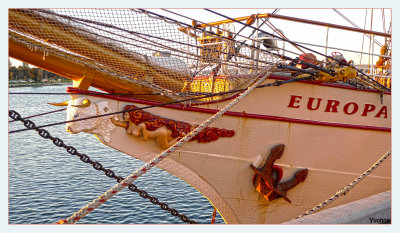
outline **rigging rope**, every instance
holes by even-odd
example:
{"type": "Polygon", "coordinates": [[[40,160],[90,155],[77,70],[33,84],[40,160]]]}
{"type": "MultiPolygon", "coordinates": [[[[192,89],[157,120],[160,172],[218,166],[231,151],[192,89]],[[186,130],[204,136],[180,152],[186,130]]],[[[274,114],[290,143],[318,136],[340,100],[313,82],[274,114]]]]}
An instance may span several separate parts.
{"type": "MultiPolygon", "coordinates": [[[[67,109],[65,108],[61,109],[48,112],[43,113],[30,116],[23,118],[26,119],[32,118],[36,117],[46,115],[53,113],[63,111],[67,109]]],[[[9,122],[9,123],[17,121],[18,120],[12,120],[10,121],[9,122]]]]}
{"type": "MultiPolygon", "coordinates": [[[[295,45],[302,48],[307,49],[307,50],[325,57],[336,61],[340,63],[339,64],[343,62],[331,56],[326,55],[304,46],[294,42],[280,37],[272,34],[263,30],[259,29],[256,28],[250,25],[247,25],[251,28],[255,29],[259,31],[267,34],[271,36],[287,42],[293,45],[295,45]]],[[[368,80],[379,86],[381,88],[385,89],[390,92],[392,90],[384,86],[355,67],[352,68],[354,68],[360,73],[366,77],[368,78],[368,80]]],[[[209,9],[203,9],[205,10],[220,16],[241,24],[245,24],[243,22],[239,21],[222,14],[209,9]]],[[[292,60],[294,60],[291,58],[286,58],[288,57],[282,55],[281,57],[285,59],[292,60]]]]}
{"type": "Polygon", "coordinates": [[[310,210],[299,216],[296,219],[312,214],[320,210],[338,198],[343,195],[346,195],[348,191],[360,182],[367,176],[377,168],[384,160],[391,155],[391,151],[389,151],[384,155],[374,164],[366,171],[352,182],[342,189],[337,192],[332,196],[328,199],[318,205],[310,210]]]}
{"type": "Polygon", "coordinates": [[[239,101],[245,97],[250,93],[260,84],[271,75],[272,70],[276,68],[276,64],[263,72],[264,74],[258,81],[237,97],[221,110],[208,119],[195,129],[172,146],[167,149],[148,163],[147,163],[141,168],[134,172],[120,183],[115,186],[80,210],[72,215],[72,216],[66,219],[66,222],[70,224],[74,223],[85,216],[105,202],[112,197],[117,193],[130,184],[139,177],[148,171],[157,164],[185,143],[195,136],[205,128],[216,120],[232,107],[239,101]]]}
{"type": "MultiPolygon", "coordinates": [[[[91,164],[94,169],[104,172],[105,175],[110,178],[114,178],[117,182],[121,182],[124,178],[115,174],[115,172],[110,169],[104,167],[101,163],[91,160],[91,158],[85,154],[80,153],[79,151],[72,146],[66,145],[60,138],[51,136],[49,132],[43,129],[36,129],[36,130],[40,136],[46,139],[50,139],[56,146],[64,148],[69,154],[77,156],[81,161],[86,163],[91,164]]],[[[161,209],[169,211],[171,215],[179,217],[182,221],[188,223],[192,224],[196,224],[197,222],[189,219],[186,215],[179,213],[176,209],[169,207],[167,203],[159,201],[155,196],[150,196],[147,192],[143,190],[138,188],[135,184],[129,184],[128,189],[139,194],[142,198],[147,199],[153,204],[159,205],[161,209]]],[[[22,118],[20,114],[13,110],[9,110],[9,117],[17,121],[21,121],[25,127],[30,128],[34,126],[34,123],[26,118],[22,118]]],[[[62,224],[66,221],[65,220],[61,220],[57,223],[62,224]]]]}
{"type": "MultiPolygon", "coordinates": [[[[146,109],[174,104],[186,102],[203,98],[207,98],[222,95],[227,93],[242,92],[248,89],[239,89],[225,92],[206,94],[204,96],[187,99],[176,101],[164,103],[157,104],[139,108],[137,108],[130,110],[119,111],[100,115],[93,116],[77,119],[66,121],[53,123],[39,126],[35,126],[32,128],[21,129],[17,130],[9,131],[9,134],[26,131],[29,130],[54,126],[62,124],[69,123],[86,120],[90,119],[95,118],[120,114],[133,111],[146,109]]],[[[269,83],[257,86],[254,88],[261,88],[275,86],[279,86],[288,83],[303,81],[309,80],[313,80],[313,76],[309,76],[311,77],[296,78],[283,81],[278,80],[272,83],[269,83]]],[[[94,95],[98,95],[91,93],[79,93],[81,94],[94,95]]],[[[290,66],[285,66],[277,65],[284,68],[288,67],[290,66]]]]}
{"type": "MultiPolygon", "coordinates": [[[[235,37],[239,35],[241,37],[254,42],[258,42],[255,38],[251,38],[254,34],[260,27],[268,22],[270,23],[269,18],[267,18],[255,29],[253,29],[252,33],[248,36],[247,37],[234,32],[232,33],[235,35],[234,38],[224,37],[222,38],[232,41],[235,37]]],[[[215,29],[231,33],[229,30],[225,30],[224,28],[219,28],[202,21],[196,20],[190,17],[165,9],[162,9],[162,10],[175,15],[203,24],[215,29]]],[[[285,56],[283,57],[279,54],[275,54],[260,48],[244,43],[246,42],[245,40],[241,42],[238,42],[238,47],[244,46],[264,52],[266,52],[274,56],[278,56],[284,58],[282,59],[291,60],[293,59],[285,56]]],[[[302,55],[295,52],[287,50],[285,50],[286,52],[291,53],[297,55],[302,55]]],[[[141,9],[142,11],[150,13],[158,16],[160,16],[152,12],[141,9]]],[[[279,10],[279,9],[275,9],[271,14],[276,14],[279,10]]],[[[209,33],[214,35],[218,35],[210,31],[206,31],[209,33]]],[[[190,27],[193,28],[191,25],[186,25],[186,27],[190,27]]],[[[309,59],[318,61],[317,59],[309,58],[309,59]]],[[[283,50],[284,49],[278,48],[279,50],[283,50]]],[[[185,24],[181,22],[180,22],[180,24],[185,24]]],[[[257,60],[261,63],[262,61],[257,60]]]]}
{"type": "MultiPolygon", "coordinates": [[[[247,39],[241,42],[237,41],[239,43],[235,49],[235,50],[239,51],[241,46],[246,46],[250,48],[259,50],[260,51],[266,52],[271,55],[280,57],[287,60],[295,61],[295,59],[282,55],[273,53],[267,50],[262,49],[255,46],[246,44],[246,40],[250,40],[254,42],[258,42],[258,40],[253,38],[251,38],[256,31],[263,25],[269,22],[272,26],[272,23],[270,23],[269,18],[263,19],[262,23],[257,27],[258,28],[253,29],[252,33],[248,36],[239,35],[240,32],[246,27],[248,27],[246,23],[237,33],[233,32],[230,31],[223,28],[216,27],[207,23],[202,21],[196,20],[187,16],[171,11],[166,9],[162,9],[162,10],[167,12],[193,21],[194,22],[203,24],[215,29],[234,34],[234,37],[230,38],[228,37],[222,36],[225,39],[232,41],[236,41],[235,38],[238,36],[247,39]]],[[[139,9],[142,11],[146,13],[157,15],[158,17],[162,17],[161,16],[155,13],[143,9],[139,9]]],[[[284,51],[297,55],[302,55],[292,51],[286,50],[284,51]]],[[[273,14],[277,13],[280,9],[276,9],[271,13],[273,14]]],[[[209,33],[215,35],[220,36],[211,31],[206,31],[209,33]]],[[[226,46],[222,52],[223,53],[227,53],[224,51],[228,48],[226,46]]],[[[252,59],[252,60],[263,63],[263,61],[257,60],[252,59]]],[[[313,58],[308,58],[310,59],[319,62],[318,60],[313,58]]],[[[233,57],[235,54],[230,53],[229,56],[233,57]]],[[[185,26],[188,27],[193,28],[190,24],[185,26]]],[[[181,23],[179,24],[184,24],[184,23],[177,21],[175,21],[181,23]]],[[[284,49],[278,48],[279,50],[283,50],[284,49]]],[[[201,71],[198,71],[198,72],[193,75],[195,75],[201,71]]],[[[194,29],[199,29],[195,27],[194,29]]],[[[297,49],[301,50],[300,48],[297,49]]],[[[171,20],[173,19],[168,19],[171,20]]]]}
{"type": "MultiPolygon", "coordinates": [[[[334,8],[333,7],[333,11],[334,11],[347,21],[355,27],[359,29],[361,29],[361,28],[347,17],[338,10],[334,8]]],[[[383,44],[379,43],[375,38],[374,41],[377,45],[381,47],[382,45],[383,44]]],[[[362,34],[366,36],[369,38],[372,37],[368,34],[364,33],[362,34]]],[[[385,33],[385,29],[384,27],[384,31],[385,33]]]]}
{"type": "MultiPolygon", "coordinates": [[[[188,46],[199,49],[200,48],[207,50],[212,51],[212,49],[199,46],[184,42],[182,42],[149,34],[144,33],[125,29],[111,24],[104,23],[92,20],[79,18],[60,14],[46,10],[42,9],[34,9],[37,11],[48,14],[64,18],[75,22],[79,22],[89,27],[94,28],[97,30],[105,31],[107,30],[94,27],[90,25],[84,24],[82,22],[93,24],[100,26],[117,30],[136,36],[141,37],[146,37],[144,38],[150,37],[158,40],[176,43],[184,46],[188,46]]],[[[185,53],[191,56],[195,57],[199,57],[198,55],[185,52],[186,51],[179,50],[179,53],[185,53]]],[[[100,37],[105,37],[103,36],[92,32],[86,31],[84,32],[100,37]]],[[[228,56],[230,53],[222,51],[219,52],[228,56]]],[[[232,41],[236,40],[226,37],[222,36],[223,38],[232,41]]],[[[221,36],[213,32],[206,32],[221,37],[221,36]]],[[[185,24],[178,21],[174,22],[181,24],[185,24]]],[[[111,40],[118,41],[117,40],[110,38],[106,38],[111,40]]],[[[155,41],[150,41],[152,43],[158,43],[155,41]]],[[[259,49],[260,51],[269,52],[263,50],[259,49]]],[[[132,38],[128,38],[131,40],[136,40],[132,38]]],[[[241,68],[249,68],[244,66],[241,68]]],[[[130,44],[124,41],[123,43],[130,44]]],[[[142,11],[150,13],[149,11],[142,11]]],[[[261,62],[268,64],[268,62],[261,62]]],[[[111,32],[107,31],[109,33],[114,34],[111,32]]],[[[176,50],[171,48],[167,49],[176,50]]],[[[122,42],[121,40],[117,42],[122,42]]],[[[153,51],[158,51],[157,49],[153,51]]],[[[136,47],[139,45],[135,45],[136,47]]]]}
{"type": "MultiPolygon", "coordinates": [[[[96,95],[121,96],[127,96],[134,95],[132,96],[143,95],[165,95],[162,93],[122,93],[94,93],[96,94],[92,93],[88,92],[89,93],[84,93],[82,94],[91,95],[96,95]]],[[[47,95],[70,95],[70,93],[62,92],[57,93],[53,92],[12,92],[8,94],[25,95],[29,94],[42,95],[40,94],[47,95]]]]}

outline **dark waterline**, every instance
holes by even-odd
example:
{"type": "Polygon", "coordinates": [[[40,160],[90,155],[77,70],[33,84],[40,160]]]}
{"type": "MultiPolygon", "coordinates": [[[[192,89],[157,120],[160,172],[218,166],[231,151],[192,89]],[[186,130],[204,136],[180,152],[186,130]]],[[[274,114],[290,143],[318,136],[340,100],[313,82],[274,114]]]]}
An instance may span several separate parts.
{"type": "MultiPolygon", "coordinates": [[[[79,158],[68,154],[65,150],[54,145],[50,140],[44,139],[32,130],[9,135],[9,224],[51,224],[67,218],[116,184],[115,180],[107,177],[101,172],[94,169],[89,165],[79,160],[79,158]]],[[[154,168],[134,182],[137,186],[190,218],[202,224],[209,224],[212,216],[213,207],[205,197],[187,183],[160,169],[154,168]]],[[[127,189],[125,189],[77,223],[96,224],[178,224],[183,223],[180,219],[127,189]]],[[[81,153],[87,154],[94,161],[100,162],[104,167],[112,169],[117,175],[125,177],[143,165],[144,163],[132,157],[103,145],[92,135],[81,133],[74,135],[67,133],[63,125],[46,128],[54,136],[63,140],[65,144],[73,146],[81,153]]],[[[17,111],[24,117],[46,112],[57,110],[54,106],[48,105],[47,102],[64,102],[69,96],[49,95],[9,95],[9,109],[17,111]]],[[[13,88],[12,92],[65,92],[67,86],[43,86],[36,87],[13,88]]],[[[60,112],[31,119],[37,126],[65,120],[65,112],[60,112]]],[[[20,122],[13,122],[9,124],[9,131],[25,128],[20,122]]],[[[224,223],[221,216],[217,214],[216,223],[224,223]]]]}

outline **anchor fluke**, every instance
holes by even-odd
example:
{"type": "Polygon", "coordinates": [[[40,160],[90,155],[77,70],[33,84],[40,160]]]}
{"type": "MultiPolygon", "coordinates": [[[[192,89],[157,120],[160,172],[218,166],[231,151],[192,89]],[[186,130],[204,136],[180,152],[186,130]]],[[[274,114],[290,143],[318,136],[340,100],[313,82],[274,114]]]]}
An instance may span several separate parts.
{"type": "Polygon", "coordinates": [[[306,179],[308,173],[308,169],[302,169],[296,172],[294,176],[289,180],[280,184],[279,182],[282,176],[282,169],[278,166],[274,164],[277,159],[281,158],[285,147],[283,144],[280,144],[271,149],[271,152],[269,156],[262,167],[258,168],[251,164],[250,167],[254,170],[255,174],[253,178],[253,184],[257,191],[261,193],[264,197],[270,201],[281,197],[290,204],[292,202],[287,196],[287,191],[302,182],[306,179]],[[279,175],[274,175],[274,173],[279,175]]]}

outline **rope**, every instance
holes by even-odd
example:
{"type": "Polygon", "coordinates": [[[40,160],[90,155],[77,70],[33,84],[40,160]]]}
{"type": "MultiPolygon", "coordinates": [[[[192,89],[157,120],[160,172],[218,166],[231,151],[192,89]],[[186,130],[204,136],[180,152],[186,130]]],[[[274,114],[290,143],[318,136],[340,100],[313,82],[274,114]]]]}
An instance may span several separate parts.
{"type": "MultiPolygon", "coordinates": [[[[91,159],[88,155],[78,152],[78,150],[71,146],[66,145],[60,138],[54,137],[47,131],[43,129],[37,129],[38,134],[45,139],[52,140],[53,144],[61,148],[64,148],[70,155],[74,155],[78,157],[82,162],[89,164],[96,170],[104,172],[107,177],[115,179],[118,183],[125,179],[124,177],[116,175],[114,171],[110,169],[105,167],[100,163],[91,159]]],[[[175,216],[180,218],[183,222],[193,224],[197,224],[197,222],[189,219],[186,215],[180,213],[175,209],[170,207],[167,203],[159,201],[156,197],[149,194],[144,190],[140,189],[134,184],[130,184],[127,189],[137,193],[141,197],[149,200],[152,204],[157,205],[163,210],[169,211],[171,215],[175,216]]],[[[32,128],[35,124],[31,121],[21,117],[19,113],[13,110],[9,110],[9,117],[17,121],[21,121],[25,127],[32,128]]],[[[64,224],[65,220],[61,219],[58,223],[60,224],[64,224]]]]}
{"type": "MultiPolygon", "coordinates": [[[[26,119],[32,118],[45,115],[53,113],[63,111],[67,109],[65,108],[61,109],[48,112],[43,113],[30,116],[23,118],[26,119]]],[[[18,120],[12,120],[10,121],[9,122],[9,123],[17,121],[18,120]]]]}
{"type": "MultiPolygon", "coordinates": [[[[79,22],[81,23],[84,22],[108,28],[110,28],[127,33],[140,37],[141,36],[150,37],[155,39],[179,44],[183,46],[188,46],[199,49],[200,48],[211,51],[213,50],[209,49],[199,46],[186,43],[169,39],[167,38],[158,37],[150,34],[146,34],[142,32],[132,31],[113,25],[95,21],[93,20],[78,18],[71,16],[64,15],[53,12],[51,12],[47,10],[39,9],[35,9],[36,11],[68,19],[72,21],[79,22]]],[[[86,26],[94,28],[98,30],[106,31],[112,34],[114,34],[114,33],[104,30],[100,28],[96,28],[92,26],[85,24],[86,26]]],[[[107,39],[110,39],[115,41],[122,42],[127,44],[131,44],[124,41],[120,41],[110,38],[107,37],[107,39]]],[[[98,35],[92,32],[88,31],[85,32],[101,37],[105,37],[104,36],[98,35]]],[[[230,53],[222,51],[220,52],[223,54],[229,55],[230,53]]],[[[187,53],[185,53],[190,55],[191,56],[198,57],[198,56],[194,54],[187,53]]],[[[155,41],[150,41],[154,46],[155,41]]],[[[170,50],[174,50],[176,49],[170,48],[167,49],[170,50]]],[[[157,52],[157,50],[151,49],[150,50],[157,52]]],[[[134,39],[127,37],[126,38],[133,40],[135,40],[134,39]]],[[[186,52],[181,51],[178,52],[180,53],[184,53],[186,52]]],[[[230,39],[231,41],[235,41],[236,40],[230,39]]],[[[211,33],[214,34],[216,33],[211,33]]],[[[137,46],[139,45],[134,45],[137,46]]]]}
{"type": "Polygon", "coordinates": [[[65,220],[68,224],[72,224],[78,221],[85,216],[98,207],[124,188],[131,184],[132,182],[145,173],[185,143],[194,137],[205,128],[216,120],[237,103],[246,96],[252,91],[261,83],[270,76],[272,70],[276,68],[276,64],[268,69],[265,73],[258,81],[237,97],[221,110],[208,119],[195,129],[172,146],[167,149],[159,155],[136,171],[102,195],[97,198],[77,212],[65,220]]]}
{"type": "Polygon", "coordinates": [[[356,185],[361,181],[379,166],[385,159],[391,155],[391,151],[389,151],[384,155],[373,165],[366,171],[356,179],[345,187],[323,202],[312,209],[297,217],[296,219],[312,214],[320,210],[338,198],[343,195],[346,195],[348,191],[356,185]]]}
{"type": "Polygon", "coordinates": [[[217,211],[215,207],[214,206],[213,214],[212,212],[212,217],[211,224],[215,224],[216,213],[217,211]]]}
{"type": "MultiPolygon", "coordinates": [[[[81,94],[92,95],[97,95],[114,96],[126,96],[149,95],[164,95],[161,93],[93,93],[87,92],[89,93],[83,93],[81,94]]],[[[70,95],[70,93],[64,93],[66,92],[59,93],[51,92],[36,92],[38,93],[32,92],[11,92],[8,94],[24,95],[28,95],[32,94],[39,95],[70,95]]]]}
{"type": "MultiPolygon", "coordinates": [[[[10,131],[9,130],[9,134],[31,130],[35,130],[39,128],[43,128],[62,124],[75,122],[80,121],[107,116],[133,111],[146,109],[173,104],[181,103],[185,102],[189,102],[193,100],[199,100],[197,99],[207,98],[215,96],[220,96],[229,93],[241,92],[247,89],[238,89],[224,92],[214,93],[208,94],[208,93],[203,96],[187,99],[164,103],[153,105],[148,106],[134,109],[108,113],[100,115],[86,117],[67,121],[59,122],[38,126],[32,128],[28,128],[10,131]]],[[[275,86],[279,86],[283,84],[294,82],[310,80],[314,80],[312,76],[309,77],[295,78],[283,81],[278,80],[272,83],[265,84],[257,86],[256,88],[261,88],[275,86]]],[[[315,74],[314,73],[306,71],[302,71],[302,72],[311,74],[315,74]]],[[[290,68],[290,66],[286,66],[278,65],[280,67],[290,68]]],[[[93,94],[89,93],[88,95],[96,95],[98,94],[93,94]]],[[[78,93],[83,95],[88,93],[78,93]]],[[[295,70],[297,68],[291,67],[295,70]]]]}
{"type": "MultiPolygon", "coordinates": [[[[293,45],[295,45],[299,47],[320,55],[325,57],[339,62],[340,65],[341,61],[331,56],[328,56],[322,53],[318,52],[317,51],[304,46],[287,39],[277,36],[263,30],[259,29],[256,28],[250,25],[248,25],[249,28],[256,29],[261,32],[265,33],[280,40],[285,41],[293,45]]],[[[384,86],[358,69],[356,67],[352,67],[354,68],[360,73],[364,76],[370,81],[375,84],[379,87],[388,91],[391,92],[391,89],[388,88],[384,86]]],[[[203,9],[205,10],[215,14],[233,21],[239,23],[243,25],[244,23],[240,21],[234,19],[222,14],[209,9],[203,9]]],[[[292,58],[281,55],[281,58],[289,60],[295,60],[292,58]]],[[[312,68],[317,68],[315,67],[314,67],[312,68]]]]}

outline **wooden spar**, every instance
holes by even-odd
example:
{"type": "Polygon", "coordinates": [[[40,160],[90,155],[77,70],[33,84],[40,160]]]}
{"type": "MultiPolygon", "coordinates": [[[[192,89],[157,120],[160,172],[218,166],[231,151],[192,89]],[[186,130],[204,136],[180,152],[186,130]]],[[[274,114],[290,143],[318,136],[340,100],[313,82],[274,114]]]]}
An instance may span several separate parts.
{"type": "Polygon", "coordinates": [[[184,82],[189,76],[148,62],[146,57],[126,50],[116,45],[110,46],[105,44],[101,41],[88,33],[84,33],[76,27],[63,23],[55,18],[45,17],[34,10],[26,9],[9,9],[9,27],[18,32],[31,35],[49,43],[63,48],[80,55],[91,59],[103,65],[114,69],[129,77],[144,79],[151,78],[155,84],[159,85],[165,88],[175,87],[177,89],[171,91],[179,91],[183,88],[184,82]],[[168,82],[168,87],[162,86],[168,82]],[[30,30],[36,28],[41,30],[30,30]],[[151,73],[148,72],[150,69],[151,73]]]}
{"type": "MultiPolygon", "coordinates": [[[[273,18],[292,21],[322,26],[339,29],[346,30],[363,33],[386,37],[391,37],[391,34],[387,33],[385,33],[369,30],[360,29],[352,27],[350,27],[334,24],[310,20],[286,16],[282,15],[272,14],[265,13],[267,14],[257,14],[256,17],[259,18],[273,18]]],[[[194,26],[198,28],[202,28],[210,26],[215,26],[223,24],[232,23],[236,21],[246,21],[255,16],[253,14],[252,16],[248,16],[236,18],[232,19],[234,20],[228,19],[214,22],[201,24],[195,24],[194,26]]],[[[179,30],[184,32],[188,29],[186,28],[179,28],[179,30]]]]}
{"type": "MultiPolygon", "coordinates": [[[[82,78],[91,79],[90,85],[101,90],[112,93],[141,93],[148,94],[153,93],[151,89],[137,84],[132,81],[118,78],[106,73],[74,61],[67,58],[68,54],[66,57],[60,56],[50,53],[44,57],[45,52],[38,47],[36,50],[29,49],[26,45],[12,39],[9,39],[9,56],[16,59],[33,65],[70,79],[74,81],[74,87],[76,83],[80,84],[87,81],[82,78]]],[[[150,100],[155,100],[157,99],[162,102],[169,102],[173,100],[164,96],[152,95],[148,96],[144,95],[142,96],[135,96],[135,98],[150,100]]],[[[10,32],[8,33],[15,35],[14,33],[10,32]]]]}

